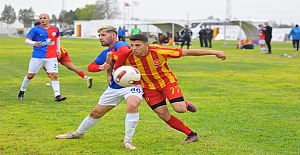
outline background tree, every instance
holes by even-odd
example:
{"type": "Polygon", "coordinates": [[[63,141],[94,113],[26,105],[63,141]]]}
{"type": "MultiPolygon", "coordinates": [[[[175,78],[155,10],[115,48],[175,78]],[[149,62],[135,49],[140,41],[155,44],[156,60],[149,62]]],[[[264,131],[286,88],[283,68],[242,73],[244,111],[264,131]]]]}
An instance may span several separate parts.
{"type": "Polygon", "coordinates": [[[66,20],[67,11],[66,10],[62,10],[59,15],[58,20],[59,23],[62,24],[60,23],[65,23],[66,22],[65,18],[66,20]]]}
{"type": "Polygon", "coordinates": [[[108,19],[113,19],[119,16],[120,14],[121,16],[121,11],[119,7],[118,0],[97,0],[96,3],[96,7],[97,5],[102,7],[103,9],[104,14],[105,12],[105,17],[108,19]]]}
{"type": "Polygon", "coordinates": [[[272,27],[274,28],[278,28],[279,26],[279,25],[276,21],[272,21],[272,27]]]}
{"type": "Polygon", "coordinates": [[[94,20],[101,19],[105,19],[106,15],[105,9],[105,5],[100,3],[97,3],[96,1],[95,7],[93,11],[93,14],[92,19],[94,20]]]}
{"type": "Polygon", "coordinates": [[[9,24],[13,24],[16,20],[16,14],[14,10],[15,9],[10,6],[12,5],[5,5],[3,12],[1,14],[1,20],[2,22],[7,24],[7,28],[9,24]]]}
{"type": "Polygon", "coordinates": [[[68,25],[74,25],[74,20],[77,20],[78,19],[75,13],[76,12],[72,10],[68,11],[70,12],[62,10],[60,14],[59,15],[58,22],[60,23],[64,23],[68,25]]]}
{"type": "Polygon", "coordinates": [[[75,14],[77,18],[76,20],[88,20],[105,19],[113,19],[121,15],[121,12],[118,4],[118,0],[97,0],[95,4],[86,5],[84,8],[78,8],[75,10],[75,14]]]}
{"type": "Polygon", "coordinates": [[[287,24],[281,24],[280,23],[279,28],[292,28],[292,26],[287,24]]]}
{"type": "Polygon", "coordinates": [[[51,19],[51,23],[55,25],[56,26],[58,22],[58,19],[55,14],[52,14],[51,19]]]}
{"type": "Polygon", "coordinates": [[[75,11],[71,10],[70,11],[66,13],[66,18],[65,16],[66,23],[70,25],[74,25],[74,20],[77,20],[78,19],[75,13],[75,11]]]}
{"type": "Polygon", "coordinates": [[[18,19],[20,23],[24,24],[24,28],[28,28],[32,27],[32,25],[35,21],[34,17],[35,13],[31,7],[28,9],[21,9],[19,10],[18,19]]]}
{"type": "Polygon", "coordinates": [[[94,11],[94,10],[96,7],[96,5],[92,5],[90,4],[88,5],[87,5],[83,8],[77,8],[75,11],[76,16],[78,19],[79,20],[92,20],[93,15],[94,11]]]}

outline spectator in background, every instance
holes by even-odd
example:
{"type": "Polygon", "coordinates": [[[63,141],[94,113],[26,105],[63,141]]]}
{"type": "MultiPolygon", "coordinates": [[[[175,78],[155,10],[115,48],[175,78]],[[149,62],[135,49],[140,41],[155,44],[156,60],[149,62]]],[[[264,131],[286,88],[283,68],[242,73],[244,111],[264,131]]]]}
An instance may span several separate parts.
{"type": "Polygon", "coordinates": [[[137,24],[134,24],[134,28],[131,29],[131,36],[138,34],[140,34],[142,32],[140,28],[137,27],[137,24]]]}
{"type": "Polygon", "coordinates": [[[271,46],[272,32],[272,28],[273,27],[269,26],[268,22],[265,22],[265,27],[263,28],[265,28],[264,32],[265,36],[265,41],[268,48],[268,53],[266,54],[272,54],[271,46]]]}
{"type": "Polygon", "coordinates": [[[212,48],[212,43],[213,33],[213,29],[212,31],[211,27],[210,25],[206,31],[206,34],[207,40],[209,44],[209,46],[207,47],[212,48]]]}
{"type": "Polygon", "coordinates": [[[208,30],[205,24],[204,27],[204,34],[203,39],[204,43],[204,47],[208,47],[207,36],[207,30],[208,30]]]}
{"type": "Polygon", "coordinates": [[[203,47],[204,37],[204,35],[206,35],[202,26],[201,24],[200,29],[199,33],[198,31],[199,36],[200,46],[203,47]]]}
{"type": "Polygon", "coordinates": [[[126,41],[126,32],[128,32],[128,29],[127,31],[125,26],[123,26],[124,32],[125,30],[124,35],[124,39],[123,37],[124,41],[125,43],[126,41]]]}
{"type": "Polygon", "coordinates": [[[120,41],[124,41],[125,43],[125,29],[124,29],[120,26],[119,25],[118,34],[118,40],[120,41]]]}
{"type": "Polygon", "coordinates": [[[182,49],[186,42],[187,46],[187,48],[188,50],[190,45],[191,39],[192,34],[193,34],[191,30],[190,30],[188,25],[186,25],[184,29],[182,29],[179,33],[182,39],[181,48],[182,49]]]}
{"type": "Polygon", "coordinates": [[[265,28],[264,29],[263,25],[260,24],[259,27],[259,41],[261,53],[265,53],[266,49],[265,44],[265,32],[264,34],[265,28]]]}
{"type": "Polygon", "coordinates": [[[292,37],[292,42],[294,50],[294,51],[298,51],[299,49],[300,32],[300,29],[298,25],[295,25],[295,27],[291,29],[290,34],[288,36],[289,40],[291,35],[292,37]]]}

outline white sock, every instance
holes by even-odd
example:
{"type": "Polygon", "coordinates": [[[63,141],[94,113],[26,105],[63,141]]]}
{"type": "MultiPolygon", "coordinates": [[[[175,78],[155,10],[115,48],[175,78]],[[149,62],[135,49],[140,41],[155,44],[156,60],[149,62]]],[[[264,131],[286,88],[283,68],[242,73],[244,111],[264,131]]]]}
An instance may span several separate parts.
{"type": "Polygon", "coordinates": [[[100,118],[98,119],[91,118],[90,116],[87,116],[81,123],[76,132],[83,135],[84,134],[93,126],[100,120],[100,118]]]}
{"type": "Polygon", "coordinates": [[[31,80],[32,79],[28,79],[27,76],[28,75],[26,75],[23,80],[20,90],[22,91],[26,91],[26,89],[29,84],[31,80]]]}
{"type": "Polygon", "coordinates": [[[53,89],[54,93],[55,98],[57,95],[60,95],[60,85],[59,81],[51,81],[51,85],[53,89]]]}
{"type": "Polygon", "coordinates": [[[124,143],[129,141],[132,142],[132,138],[134,134],[135,130],[139,120],[139,113],[135,113],[133,114],[127,113],[125,121],[125,132],[124,143]]]}
{"type": "Polygon", "coordinates": [[[88,76],[85,75],[84,78],[85,82],[86,81],[88,80],[88,76]]]}

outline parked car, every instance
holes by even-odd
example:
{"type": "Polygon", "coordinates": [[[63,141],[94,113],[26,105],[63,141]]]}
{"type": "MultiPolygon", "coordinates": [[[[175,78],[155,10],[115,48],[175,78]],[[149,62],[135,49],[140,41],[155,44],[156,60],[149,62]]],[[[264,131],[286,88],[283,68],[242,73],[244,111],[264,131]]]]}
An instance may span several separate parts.
{"type": "Polygon", "coordinates": [[[60,36],[72,36],[74,33],[74,28],[68,28],[70,29],[66,29],[60,32],[60,36]]]}

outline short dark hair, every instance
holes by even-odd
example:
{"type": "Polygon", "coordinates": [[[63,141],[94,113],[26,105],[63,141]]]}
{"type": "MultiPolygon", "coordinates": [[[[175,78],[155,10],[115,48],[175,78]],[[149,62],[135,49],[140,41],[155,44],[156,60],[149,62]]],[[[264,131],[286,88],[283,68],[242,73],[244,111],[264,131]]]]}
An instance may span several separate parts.
{"type": "Polygon", "coordinates": [[[148,37],[146,35],[142,34],[135,34],[137,35],[133,35],[130,39],[130,41],[137,41],[137,40],[141,41],[145,43],[148,43],[148,37]]]}
{"type": "Polygon", "coordinates": [[[38,22],[36,22],[35,21],[34,26],[40,25],[42,23],[38,22]]]}
{"type": "Polygon", "coordinates": [[[259,27],[263,25],[261,24],[258,25],[259,27]]]}
{"type": "Polygon", "coordinates": [[[298,24],[294,25],[297,27],[298,27],[298,24]]]}

